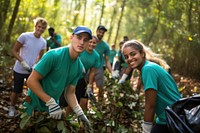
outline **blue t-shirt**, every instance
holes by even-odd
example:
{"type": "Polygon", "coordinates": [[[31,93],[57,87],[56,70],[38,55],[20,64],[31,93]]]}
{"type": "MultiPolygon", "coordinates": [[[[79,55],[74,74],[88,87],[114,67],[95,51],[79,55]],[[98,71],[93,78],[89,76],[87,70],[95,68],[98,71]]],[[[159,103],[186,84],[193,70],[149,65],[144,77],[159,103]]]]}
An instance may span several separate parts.
{"type": "Polygon", "coordinates": [[[152,89],[156,90],[157,94],[156,101],[156,107],[155,111],[156,117],[156,123],[161,124],[166,124],[166,120],[165,109],[167,106],[171,105],[175,102],[181,98],[181,96],[175,81],[173,78],[167,71],[157,64],[149,61],[146,61],[141,71],[142,77],[142,81],[144,86],[144,90],[152,89]]]}
{"type": "MultiPolygon", "coordinates": [[[[76,86],[77,83],[85,71],[85,70],[82,63],[79,58],[79,56],[76,60],[72,60],[69,53],[69,48],[67,45],[66,47],[56,48],[58,49],[53,49],[44,54],[44,55],[35,67],[34,70],[36,70],[43,78],[40,82],[44,91],[49,95],[55,99],[57,101],[58,101],[62,93],[67,86],[70,85],[76,86]]],[[[43,101],[38,98],[30,89],[27,94],[31,97],[31,101],[30,104],[26,103],[27,109],[27,113],[31,114],[32,110],[47,111],[48,111],[48,109],[43,101]]]]}

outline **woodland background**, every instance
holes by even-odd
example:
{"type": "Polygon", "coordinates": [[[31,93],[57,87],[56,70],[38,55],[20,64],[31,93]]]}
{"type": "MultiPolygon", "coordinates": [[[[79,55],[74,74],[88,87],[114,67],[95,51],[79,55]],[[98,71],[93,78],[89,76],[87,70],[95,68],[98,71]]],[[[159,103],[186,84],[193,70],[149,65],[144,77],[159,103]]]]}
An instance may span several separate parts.
{"type": "MultiPolygon", "coordinates": [[[[200,0],[124,0],[0,0],[0,48],[1,58],[6,58],[6,56],[10,56],[10,50],[17,38],[22,32],[33,31],[33,20],[37,17],[43,17],[48,20],[49,25],[55,28],[56,32],[62,35],[63,41],[62,46],[69,44],[69,37],[73,30],[77,25],[85,25],[91,28],[94,35],[98,25],[101,24],[105,25],[108,29],[108,31],[105,35],[104,40],[110,44],[116,44],[117,46],[125,34],[131,39],[137,39],[141,41],[145,44],[151,47],[153,51],[158,53],[163,54],[163,58],[167,61],[172,68],[172,71],[188,76],[191,76],[195,78],[200,78],[200,73],[199,69],[200,63],[200,8],[200,0]]],[[[47,29],[43,36],[46,38],[48,35],[47,29]]],[[[1,66],[5,63],[3,59],[1,59],[0,66],[1,66]]]]}
{"type": "MultiPolygon", "coordinates": [[[[15,120],[7,119],[5,112],[7,115],[7,109],[9,98],[9,93],[13,84],[12,83],[12,70],[15,60],[12,56],[11,49],[21,32],[34,31],[34,25],[33,20],[38,17],[44,17],[48,22],[48,26],[54,27],[57,33],[62,35],[62,46],[69,45],[69,37],[72,33],[74,28],[79,25],[85,25],[91,28],[94,35],[99,24],[105,25],[108,30],[103,39],[109,43],[109,45],[116,44],[117,48],[119,43],[125,35],[129,37],[129,39],[138,39],[151,48],[155,53],[162,54],[164,58],[171,67],[173,75],[183,96],[189,96],[200,92],[200,86],[199,82],[200,78],[200,5],[200,0],[0,0],[0,117],[2,121],[0,123],[0,132],[8,131],[13,132],[18,127],[19,119],[15,120]]],[[[142,114],[141,115],[142,105],[138,109],[138,104],[142,103],[143,97],[135,99],[136,97],[131,96],[132,92],[128,93],[129,87],[126,92],[123,92],[110,89],[112,92],[108,92],[110,100],[109,106],[104,106],[100,103],[97,113],[94,117],[94,122],[98,122],[105,126],[110,124],[115,132],[123,132],[116,130],[120,129],[125,131],[127,123],[132,123],[131,127],[139,127],[139,120],[141,120],[142,114]],[[128,101],[132,104],[137,103],[134,109],[125,110],[126,113],[136,109],[132,114],[119,114],[123,112],[122,107],[125,107],[128,101]],[[123,117],[128,117],[131,115],[130,118],[136,118],[135,122],[131,120],[124,120],[123,117]],[[115,114],[107,119],[106,118],[110,112],[115,112],[115,114]],[[125,99],[121,95],[121,93],[127,93],[125,99]],[[105,110],[104,112],[98,110],[99,108],[105,110]],[[128,99],[129,95],[132,99],[128,99]],[[123,129],[122,126],[126,125],[123,129]]],[[[112,85],[107,84],[106,88],[119,88],[119,86],[113,83],[112,85]]],[[[49,37],[47,29],[43,35],[44,38],[49,37]]],[[[133,128],[136,129],[140,132],[140,128],[133,128]]],[[[98,130],[103,129],[101,125],[98,130]]],[[[138,92],[134,92],[135,96],[138,92]]]]}

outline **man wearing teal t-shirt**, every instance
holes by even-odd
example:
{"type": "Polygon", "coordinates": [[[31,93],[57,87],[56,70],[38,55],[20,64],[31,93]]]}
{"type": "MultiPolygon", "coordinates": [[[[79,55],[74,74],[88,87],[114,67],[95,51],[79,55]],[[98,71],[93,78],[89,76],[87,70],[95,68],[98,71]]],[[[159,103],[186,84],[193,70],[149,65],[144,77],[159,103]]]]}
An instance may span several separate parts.
{"type": "Polygon", "coordinates": [[[25,104],[26,108],[26,112],[31,115],[33,110],[40,111],[44,111],[49,112],[50,117],[54,119],[61,119],[63,113],[61,108],[57,103],[63,91],[65,91],[65,98],[69,105],[80,119],[86,124],[86,126],[90,127],[90,123],[78,103],[75,94],[75,89],[77,82],[84,72],[85,70],[82,63],[78,57],[80,53],[84,51],[85,47],[88,45],[89,41],[92,37],[92,33],[90,29],[84,26],[78,26],[70,37],[71,43],[69,46],[64,47],[51,50],[46,53],[38,63],[35,67],[33,71],[27,81],[27,84],[29,88],[28,94],[31,98],[31,102],[25,104]]]}
{"type": "Polygon", "coordinates": [[[111,45],[111,46],[109,60],[110,58],[111,67],[113,63],[113,61],[117,53],[116,49],[115,48],[115,44],[111,45]]]}
{"type": "MultiPolygon", "coordinates": [[[[85,111],[87,108],[88,102],[88,98],[89,98],[95,95],[93,95],[92,85],[94,81],[94,76],[96,72],[96,69],[99,68],[100,60],[99,55],[94,49],[96,45],[97,40],[96,36],[92,36],[94,37],[89,41],[89,43],[86,48],[86,50],[79,55],[80,59],[83,64],[86,71],[86,75],[83,75],[83,77],[79,79],[79,80],[76,87],[76,95],[77,99],[80,104],[81,108],[85,111]]],[[[60,99],[60,105],[64,107],[67,106],[66,109],[66,114],[69,114],[71,111],[71,109],[64,100],[63,94],[60,99]]]]}
{"type": "Polygon", "coordinates": [[[51,49],[57,48],[61,46],[61,44],[62,40],[61,35],[56,33],[54,28],[52,27],[51,26],[48,30],[50,36],[47,38],[47,51],[51,49]]]}
{"type": "Polygon", "coordinates": [[[107,30],[103,25],[99,25],[97,28],[96,32],[98,40],[97,43],[95,50],[99,53],[100,59],[100,66],[97,70],[96,74],[95,75],[95,79],[96,85],[99,90],[99,92],[98,96],[100,100],[103,98],[103,93],[104,77],[104,70],[103,68],[105,63],[107,70],[111,73],[113,78],[119,77],[118,76],[118,74],[113,71],[111,66],[109,58],[110,52],[110,48],[108,44],[103,40],[102,39],[104,35],[104,34],[107,30]]]}

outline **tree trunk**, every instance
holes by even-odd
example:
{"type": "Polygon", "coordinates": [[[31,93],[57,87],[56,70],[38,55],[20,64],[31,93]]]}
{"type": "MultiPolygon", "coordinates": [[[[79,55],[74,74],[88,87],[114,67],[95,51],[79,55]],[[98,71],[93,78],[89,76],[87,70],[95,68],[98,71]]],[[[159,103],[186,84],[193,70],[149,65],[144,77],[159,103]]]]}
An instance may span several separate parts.
{"type": "Polygon", "coordinates": [[[121,8],[122,8],[120,16],[117,27],[116,36],[114,40],[114,44],[116,44],[117,40],[120,27],[121,22],[123,17],[124,10],[126,2],[126,0],[123,0],[123,2],[121,8]]]}
{"type": "Polygon", "coordinates": [[[107,42],[110,43],[111,36],[113,28],[113,24],[114,26],[113,22],[115,17],[116,17],[117,11],[117,7],[115,5],[113,8],[113,11],[111,19],[109,33],[107,42]]]}
{"type": "Polygon", "coordinates": [[[6,35],[6,37],[5,42],[10,43],[10,36],[12,32],[13,27],[16,19],[19,7],[20,3],[21,0],[16,0],[15,6],[13,12],[12,17],[9,24],[8,31],[6,35]]]}
{"type": "MultiPolygon", "coordinates": [[[[199,8],[200,1],[198,0],[196,2],[196,7],[198,15],[197,18],[198,16],[198,22],[200,22],[200,6],[199,8]]],[[[200,38],[200,23],[198,23],[197,28],[198,26],[198,31],[197,31],[200,38]]]]}
{"type": "Polygon", "coordinates": [[[10,0],[3,0],[5,1],[0,1],[0,33],[1,39],[0,37],[0,42],[2,42],[3,32],[5,32],[1,29],[3,29],[3,26],[5,22],[7,16],[8,10],[10,4],[10,0]]]}
{"type": "Polygon", "coordinates": [[[77,20],[80,13],[80,9],[81,9],[81,4],[80,4],[81,1],[78,0],[78,4],[77,1],[75,1],[75,10],[73,14],[74,14],[74,19],[73,19],[73,26],[76,26],[77,25],[77,20]],[[75,14],[74,13],[75,13],[75,14]]]}
{"type": "Polygon", "coordinates": [[[103,0],[103,2],[102,6],[100,19],[99,24],[102,24],[102,20],[104,13],[105,1],[106,0],[103,0]]]}
{"type": "Polygon", "coordinates": [[[84,0],[84,11],[83,18],[82,25],[85,25],[86,12],[86,7],[87,9],[86,5],[87,7],[87,0],[84,0]]]}
{"type": "Polygon", "coordinates": [[[160,10],[161,6],[159,2],[160,1],[157,1],[158,3],[157,7],[159,12],[158,13],[157,20],[156,21],[156,25],[154,25],[152,31],[148,40],[146,44],[148,47],[149,45],[149,44],[151,41],[156,31],[157,31],[160,20],[160,12],[161,8],[160,10]]]}
{"type": "Polygon", "coordinates": [[[192,0],[190,0],[189,3],[188,7],[189,5],[188,15],[188,31],[191,32],[192,32],[192,3],[193,5],[192,0]]]}
{"type": "MultiPolygon", "coordinates": [[[[58,15],[59,7],[60,0],[54,0],[54,5],[53,5],[55,10],[54,10],[53,14],[53,18],[55,18],[56,19],[58,15]]],[[[44,9],[45,9],[45,8],[44,7],[44,9]]]]}

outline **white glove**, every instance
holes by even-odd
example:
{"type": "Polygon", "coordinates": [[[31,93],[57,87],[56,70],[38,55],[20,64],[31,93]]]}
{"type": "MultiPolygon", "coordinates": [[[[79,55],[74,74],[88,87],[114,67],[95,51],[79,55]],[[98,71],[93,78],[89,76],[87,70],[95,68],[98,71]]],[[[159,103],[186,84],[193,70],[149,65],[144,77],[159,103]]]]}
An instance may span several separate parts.
{"type": "Polygon", "coordinates": [[[90,84],[88,84],[86,88],[87,88],[86,91],[85,97],[87,94],[88,98],[90,98],[94,96],[94,95],[92,91],[92,85],[90,84]]]}
{"type": "Polygon", "coordinates": [[[81,121],[88,127],[86,128],[91,128],[91,125],[89,121],[85,115],[79,104],[72,108],[73,110],[81,121]]]}
{"type": "Polygon", "coordinates": [[[119,74],[117,70],[116,71],[112,71],[111,73],[113,78],[118,78],[119,76],[119,74]]]}
{"type": "Polygon", "coordinates": [[[115,65],[117,61],[118,61],[116,57],[114,57],[112,67],[113,71],[115,69],[115,65]]]}
{"type": "Polygon", "coordinates": [[[120,76],[119,71],[120,70],[115,70],[115,72],[118,78],[120,76]]]}
{"type": "Polygon", "coordinates": [[[128,75],[124,73],[118,83],[119,84],[120,84],[124,83],[126,79],[128,76],[128,75]]]}
{"type": "Polygon", "coordinates": [[[63,112],[60,107],[55,101],[52,97],[47,103],[46,101],[46,106],[48,106],[49,110],[50,117],[54,119],[61,119],[63,112]]]}
{"type": "Polygon", "coordinates": [[[87,85],[86,94],[87,94],[93,91],[92,90],[91,88],[93,86],[90,84],[87,85]]]}
{"type": "Polygon", "coordinates": [[[32,67],[32,70],[35,68],[36,64],[35,63],[32,67]]]}
{"type": "Polygon", "coordinates": [[[26,70],[29,72],[31,72],[31,69],[28,64],[24,61],[22,61],[21,64],[24,68],[26,70]]]}
{"type": "Polygon", "coordinates": [[[153,122],[144,122],[142,125],[142,131],[143,129],[142,133],[150,133],[153,126],[153,122]]]}

